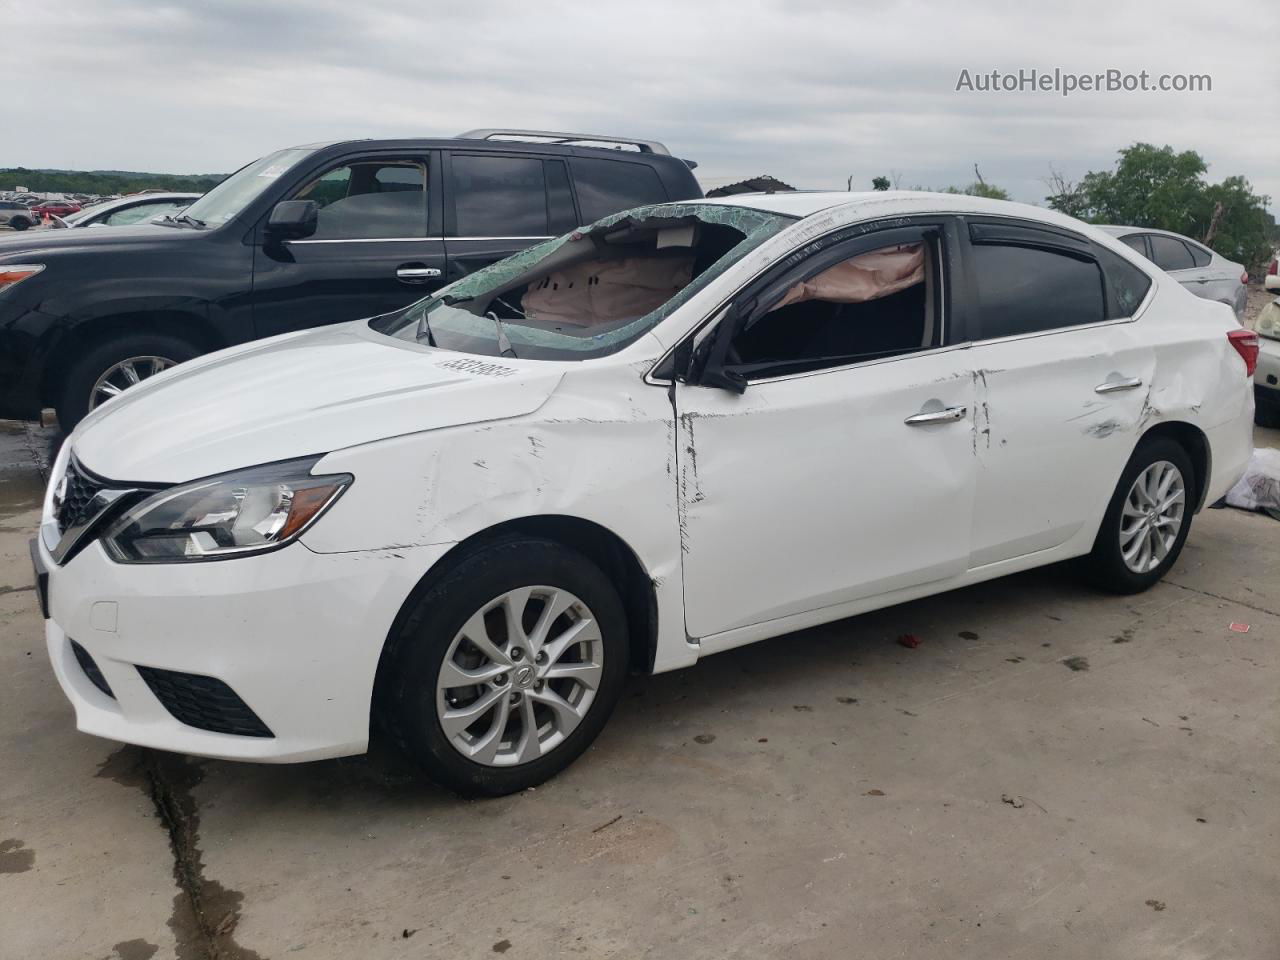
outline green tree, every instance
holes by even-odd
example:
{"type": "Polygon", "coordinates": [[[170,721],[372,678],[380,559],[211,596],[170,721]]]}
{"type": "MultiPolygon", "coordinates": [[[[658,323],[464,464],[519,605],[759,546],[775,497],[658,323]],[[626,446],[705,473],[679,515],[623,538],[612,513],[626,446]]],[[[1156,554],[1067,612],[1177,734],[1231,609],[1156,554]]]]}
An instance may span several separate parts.
{"type": "Polygon", "coordinates": [[[1165,229],[1187,235],[1255,271],[1270,255],[1276,224],[1266,209],[1270,198],[1255,194],[1245,177],[1232,176],[1215,185],[1204,180],[1209,166],[1199,153],[1189,150],[1176,153],[1170,145],[1159,147],[1146,143],[1136,143],[1120,151],[1114,171],[1090,171],[1075,185],[1051,169],[1049,207],[1091,222],[1165,229]]]}
{"type": "Polygon", "coordinates": [[[886,191],[890,189],[891,184],[889,178],[884,176],[877,176],[872,179],[873,190],[878,191],[886,191]]]}

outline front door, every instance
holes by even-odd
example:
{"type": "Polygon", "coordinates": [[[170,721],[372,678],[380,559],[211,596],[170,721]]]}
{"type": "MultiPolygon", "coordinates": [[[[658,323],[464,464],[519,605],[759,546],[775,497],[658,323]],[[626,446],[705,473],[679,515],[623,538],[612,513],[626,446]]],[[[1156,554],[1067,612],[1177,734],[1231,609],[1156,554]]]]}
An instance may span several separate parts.
{"type": "Polygon", "coordinates": [[[729,351],[733,366],[749,383],[741,395],[722,388],[681,383],[676,386],[678,475],[688,634],[700,638],[962,575],[967,567],[972,507],[976,483],[974,385],[966,350],[949,347],[944,333],[943,286],[948,258],[936,228],[884,230],[820,249],[761,295],[757,315],[748,317],[729,351]]]}
{"type": "Polygon", "coordinates": [[[310,238],[288,241],[261,241],[255,251],[252,301],[256,335],[264,337],[303,328],[360,319],[405,307],[443,286],[447,264],[444,243],[439,234],[439,176],[435,154],[416,156],[374,157],[344,161],[307,183],[287,199],[314,199],[320,206],[317,231],[310,238]]]}

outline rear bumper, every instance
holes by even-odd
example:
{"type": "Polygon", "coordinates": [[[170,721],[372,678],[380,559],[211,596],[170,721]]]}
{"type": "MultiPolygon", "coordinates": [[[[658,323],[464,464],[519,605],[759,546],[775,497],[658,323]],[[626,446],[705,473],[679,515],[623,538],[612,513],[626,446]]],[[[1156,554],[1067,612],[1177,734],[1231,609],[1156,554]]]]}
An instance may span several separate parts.
{"type": "Polygon", "coordinates": [[[1280,341],[1266,337],[1259,337],[1259,354],[1254,379],[1256,401],[1261,405],[1275,406],[1280,404],[1280,341]]]}

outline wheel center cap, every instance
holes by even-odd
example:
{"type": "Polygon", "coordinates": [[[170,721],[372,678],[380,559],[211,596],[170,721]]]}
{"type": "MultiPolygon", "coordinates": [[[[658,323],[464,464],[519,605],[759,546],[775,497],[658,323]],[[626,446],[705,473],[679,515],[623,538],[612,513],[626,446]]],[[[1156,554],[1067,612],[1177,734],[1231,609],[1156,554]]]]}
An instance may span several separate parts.
{"type": "Polygon", "coordinates": [[[522,688],[527,688],[533,685],[536,680],[536,676],[537,672],[534,666],[530,664],[524,664],[513,671],[513,682],[515,686],[522,688]]]}

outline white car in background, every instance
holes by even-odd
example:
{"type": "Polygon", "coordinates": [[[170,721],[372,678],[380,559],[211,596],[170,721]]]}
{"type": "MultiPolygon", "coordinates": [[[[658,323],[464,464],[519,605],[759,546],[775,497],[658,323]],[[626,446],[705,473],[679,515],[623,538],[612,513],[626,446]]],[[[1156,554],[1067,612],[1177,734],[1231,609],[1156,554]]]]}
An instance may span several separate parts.
{"type": "Polygon", "coordinates": [[[1246,313],[1248,273],[1244,266],[1229,260],[1190,238],[1173,232],[1141,227],[1119,226],[1099,226],[1100,230],[1111,234],[1153,262],[1198,297],[1223,303],[1231,307],[1242,322],[1246,313]]]}
{"type": "Polygon", "coordinates": [[[1109,591],[1143,591],[1171,569],[1196,512],[1235,483],[1250,456],[1256,338],[1220,305],[1195,298],[1128,247],[1082,223],[1041,208],[961,196],[914,193],[785,193],[639,207],[520,252],[394,314],[237,346],[165,371],[98,407],[69,436],[55,462],[34,554],[52,666],[86,733],[196,755],[280,763],[364,752],[373,715],[431,776],[465,793],[496,795],[524,789],[558,772],[590,745],[616,704],[627,669],[662,673],[756,640],[1073,557],[1109,591]]]}
{"type": "Polygon", "coordinates": [[[1255,329],[1260,338],[1259,343],[1260,351],[1254,379],[1256,403],[1256,421],[1259,425],[1272,428],[1280,428],[1280,296],[1263,307],[1258,316],[1255,329]]]}

